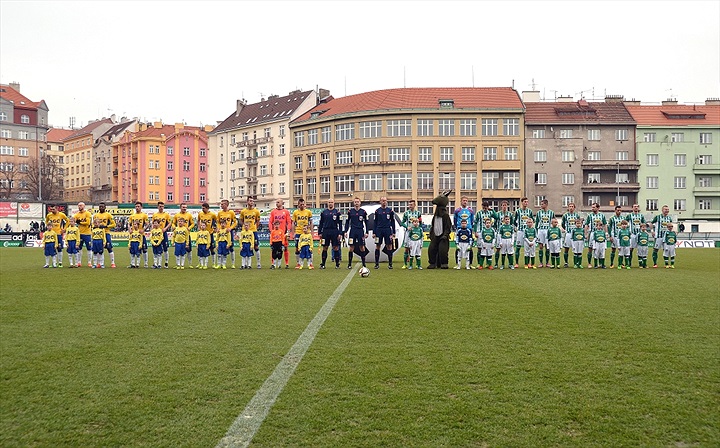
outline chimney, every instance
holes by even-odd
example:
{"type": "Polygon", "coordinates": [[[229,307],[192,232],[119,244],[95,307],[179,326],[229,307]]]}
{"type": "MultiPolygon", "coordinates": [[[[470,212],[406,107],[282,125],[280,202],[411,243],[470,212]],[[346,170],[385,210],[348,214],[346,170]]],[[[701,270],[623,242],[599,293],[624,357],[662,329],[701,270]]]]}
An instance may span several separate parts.
{"type": "Polygon", "coordinates": [[[236,117],[240,115],[240,113],[244,107],[247,103],[246,103],[245,99],[239,99],[237,100],[236,101],[236,113],[235,115],[236,117]]]}
{"type": "Polygon", "coordinates": [[[555,100],[558,102],[574,102],[574,100],[572,96],[560,96],[555,100]]]}
{"type": "Polygon", "coordinates": [[[608,103],[621,103],[625,100],[623,95],[606,95],[605,98],[605,102],[608,103]]]}
{"type": "Polygon", "coordinates": [[[17,82],[13,82],[9,83],[9,86],[15,90],[19,93],[20,91],[20,84],[17,82]]]}
{"type": "Polygon", "coordinates": [[[540,96],[540,92],[535,90],[531,90],[533,91],[522,91],[522,98],[523,102],[540,102],[541,98],[540,96]]]}
{"type": "Polygon", "coordinates": [[[152,126],[152,127],[156,128],[160,129],[163,125],[161,121],[157,121],[159,122],[154,122],[152,126]]]}
{"type": "Polygon", "coordinates": [[[641,101],[633,98],[633,99],[626,101],[623,102],[624,105],[629,106],[639,106],[641,105],[641,101]]]}
{"type": "Polygon", "coordinates": [[[707,98],[705,102],[706,107],[707,106],[712,105],[720,105],[720,98],[707,98]]]}
{"type": "Polygon", "coordinates": [[[672,105],[677,105],[678,103],[679,102],[675,99],[670,98],[661,102],[663,106],[672,105]]]}
{"type": "Polygon", "coordinates": [[[271,94],[268,98],[268,100],[271,100],[279,98],[279,95],[275,94],[271,94]]]}

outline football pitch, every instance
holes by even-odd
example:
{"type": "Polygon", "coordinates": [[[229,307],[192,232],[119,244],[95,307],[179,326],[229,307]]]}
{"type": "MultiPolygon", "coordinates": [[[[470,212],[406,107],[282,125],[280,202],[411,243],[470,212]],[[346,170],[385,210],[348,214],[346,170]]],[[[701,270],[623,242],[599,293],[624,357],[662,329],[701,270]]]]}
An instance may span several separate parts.
{"type": "Polygon", "coordinates": [[[302,270],[269,270],[270,251],[263,249],[263,270],[130,270],[127,249],[116,249],[118,269],[43,269],[42,249],[0,248],[0,447],[215,447],[229,441],[228,446],[293,447],[716,447],[720,445],[720,249],[678,249],[676,269],[588,270],[401,270],[401,255],[396,254],[394,271],[383,264],[366,279],[345,268],[320,270],[302,270]],[[256,425],[247,438],[247,424],[256,425]]]}

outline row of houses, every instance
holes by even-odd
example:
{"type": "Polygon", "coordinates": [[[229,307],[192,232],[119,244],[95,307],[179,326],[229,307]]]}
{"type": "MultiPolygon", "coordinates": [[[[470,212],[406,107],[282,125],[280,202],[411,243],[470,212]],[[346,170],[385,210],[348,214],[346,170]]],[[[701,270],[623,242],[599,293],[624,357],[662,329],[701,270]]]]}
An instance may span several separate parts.
{"type": "Polygon", "coordinates": [[[71,203],[76,201],[196,203],[227,199],[238,208],[252,195],[261,209],[270,209],[278,198],[292,204],[301,196],[313,207],[322,207],[332,198],[340,209],[349,207],[354,197],[373,202],[386,195],[391,205],[402,211],[410,199],[417,200],[422,213],[432,213],[431,199],[444,190],[455,190],[455,197],[468,196],[472,208],[485,199],[495,206],[505,199],[515,208],[524,195],[536,206],[545,198],[556,211],[573,202],[583,211],[597,201],[605,211],[638,203],[642,211],[655,214],[665,203],[679,219],[720,219],[720,99],[709,99],[702,105],[683,105],[671,99],[654,106],[610,95],[601,102],[567,98],[541,102],[539,92],[518,92],[511,88],[407,88],[382,90],[335,98],[325,89],[293,91],[283,96],[271,95],[252,105],[239,99],[230,114],[215,126],[194,127],[181,124],[146,123],[113,117],[97,120],[78,130],[57,130],[47,127],[48,108],[43,101],[34,103],[20,94],[18,85],[2,85],[0,109],[1,146],[0,173],[22,172],[23,164],[44,153],[61,167],[61,174],[51,192],[33,191],[28,183],[10,188],[9,177],[0,175],[0,194],[55,197],[71,203]]]}

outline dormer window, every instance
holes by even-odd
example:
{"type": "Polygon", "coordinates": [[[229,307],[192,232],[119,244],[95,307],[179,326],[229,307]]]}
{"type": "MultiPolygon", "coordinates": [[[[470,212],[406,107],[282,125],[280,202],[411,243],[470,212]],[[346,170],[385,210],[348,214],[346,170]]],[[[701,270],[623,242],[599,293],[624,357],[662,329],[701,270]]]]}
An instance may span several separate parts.
{"type": "Polygon", "coordinates": [[[452,99],[439,99],[439,105],[441,109],[453,109],[454,107],[454,100],[452,99]]]}

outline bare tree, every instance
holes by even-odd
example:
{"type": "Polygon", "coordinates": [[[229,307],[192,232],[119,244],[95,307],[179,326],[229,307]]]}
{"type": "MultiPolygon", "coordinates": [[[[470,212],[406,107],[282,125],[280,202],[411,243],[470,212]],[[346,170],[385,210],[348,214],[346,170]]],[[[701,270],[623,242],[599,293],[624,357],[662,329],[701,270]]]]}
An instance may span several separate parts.
{"type": "Polygon", "coordinates": [[[64,170],[55,158],[45,155],[39,159],[32,157],[29,161],[27,170],[24,177],[27,190],[34,199],[41,199],[45,201],[62,199],[63,181],[64,170]]]}
{"type": "Polygon", "coordinates": [[[0,198],[5,199],[16,199],[19,194],[22,193],[20,186],[20,181],[22,177],[16,165],[6,164],[0,171],[0,198]]]}

